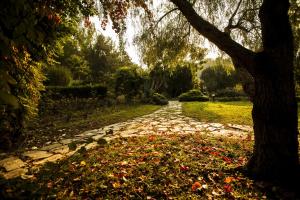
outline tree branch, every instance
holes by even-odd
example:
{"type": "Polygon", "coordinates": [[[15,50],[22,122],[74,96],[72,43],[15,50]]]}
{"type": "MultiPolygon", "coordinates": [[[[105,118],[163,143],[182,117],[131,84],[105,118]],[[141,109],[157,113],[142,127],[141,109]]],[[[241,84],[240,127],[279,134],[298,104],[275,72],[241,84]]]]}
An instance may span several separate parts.
{"type": "Polygon", "coordinates": [[[189,2],[185,0],[169,0],[174,3],[189,22],[199,33],[205,37],[211,42],[215,44],[218,48],[228,54],[232,59],[234,63],[239,63],[238,67],[239,66],[246,68],[252,75],[254,70],[255,57],[255,53],[252,51],[244,47],[230,38],[230,36],[216,28],[215,26],[198,15],[189,2]]]}
{"type": "Polygon", "coordinates": [[[233,26],[233,20],[237,13],[243,0],[240,0],[235,10],[231,16],[228,22],[228,24],[226,28],[225,26],[224,32],[230,34],[231,29],[233,26]]]}
{"type": "Polygon", "coordinates": [[[174,8],[172,9],[166,13],[161,17],[160,17],[158,21],[156,22],[155,27],[158,25],[161,20],[171,13],[177,10],[178,10],[178,8],[174,8]]]}

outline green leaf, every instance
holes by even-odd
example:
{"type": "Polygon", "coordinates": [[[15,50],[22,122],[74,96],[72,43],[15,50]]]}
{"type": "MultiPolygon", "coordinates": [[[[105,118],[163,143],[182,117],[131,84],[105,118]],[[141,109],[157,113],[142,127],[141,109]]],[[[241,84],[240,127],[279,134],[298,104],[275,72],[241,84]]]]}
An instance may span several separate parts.
{"type": "Polygon", "coordinates": [[[4,104],[13,106],[13,108],[17,109],[19,107],[19,103],[17,97],[14,96],[14,95],[6,93],[2,91],[0,91],[0,104],[4,104]]]}

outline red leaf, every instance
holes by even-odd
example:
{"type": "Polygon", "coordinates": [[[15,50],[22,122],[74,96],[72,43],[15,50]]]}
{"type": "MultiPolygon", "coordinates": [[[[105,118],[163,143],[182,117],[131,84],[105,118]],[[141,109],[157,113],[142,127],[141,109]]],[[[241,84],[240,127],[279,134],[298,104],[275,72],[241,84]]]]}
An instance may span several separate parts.
{"type": "Polygon", "coordinates": [[[189,167],[187,166],[181,165],[180,168],[181,171],[185,171],[189,170],[189,167]]]}
{"type": "Polygon", "coordinates": [[[194,192],[199,188],[201,188],[201,184],[199,182],[195,182],[192,186],[192,191],[194,192]]]}
{"type": "Polygon", "coordinates": [[[231,185],[227,184],[225,185],[224,186],[224,191],[227,193],[231,193],[232,192],[232,188],[231,185]]]}

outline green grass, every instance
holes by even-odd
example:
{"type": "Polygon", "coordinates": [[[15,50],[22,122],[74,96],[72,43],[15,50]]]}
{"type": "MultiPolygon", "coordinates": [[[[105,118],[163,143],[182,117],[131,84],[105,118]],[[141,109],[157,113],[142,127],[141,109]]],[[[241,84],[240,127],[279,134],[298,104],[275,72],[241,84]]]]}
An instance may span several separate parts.
{"type": "Polygon", "coordinates": [[[160,108],[161,108],[161,106],[155,105],[116,105],[118,106],[106,107],[99,109],[101,110],[96,110],[88,115],[86,118],[82,117],[82,113],[80,112],[77,113],[75,112],[72,117],[72,118],[76,120],[73,120],[68,123],[63,122],[59,121],[56,123],[57,127],[65,128],[73,126],[80,126],[86,124],[96,123],[100,126],[103,126],[119,122],[126,121],[126,120],[145,115],[153,112],[160,108]]]}
{"type": "Polygon", "coordinates": [[[196,134],[192,135],[170,135],[123,138],[116,139],[109,144],[88,152],[78,153],[72,157],[59,163],[46,165],[38,172],[33,174],[33,178],[29,180],[23,180],[19,178],[12,180],[0,180],[1,196],[5,198],[17,199],[23,197],[30,199],[47,199],[51,198],[60,199],[262,199],[266,198],[275,199],[287,193],[276,186],[268,184],[267,188],[262,187],[239,172],[236,168],[245,164],[252,150],[253,142],[222,138],[214,138],[203,135],[196,134]]]}
{"type": "Polygon", "coordinates": [[[226,124],[227,123],[247,125],[252,125],[252,119],[251,115],[252,105],[249,101],[236,101],[234,102],[187,102],[183,103],[183,113],[184,115],[198,119],[199,121],[212,122],[222,123],[226,124]]]}
{"type": "MultiPolygon", "coordinates": [[[[225,124],[228,123],[235,124],[248,125],[253,126],[251,113],[252,109],[252,103],[248,101],[234,101],[232,102],[183,102],[183,114],[190,117],[198,119],[199,121],[210,122],[221,123],[225,124]]],[[[300,112],[298,112],[298,125],[300,128],[300,112]]],[[[298,110],[300,110],[300,104],[298,104],[298,110]]]]}
{"type": "Polygon", "coordinates": [[[59,138],[63,134],[65,134],[64,138],[71,138],[75,135],[81,133],[85,131],[103,127],[107,125],[124,121],[137,117],[144,115],[149,114],[162,107],[157,105],[147,105],[139,104],[137,105],[121,105],[97,107],[90,109],[81,109],[76,110],[60,109],[59,113],[53,114],[48,114],[37,117],[34,121],[31,122],[25,133],[27,138],[26,143],[24,143],[23,147],[39,146],[43,146],[46,142],[55,140],[59,138]]]}

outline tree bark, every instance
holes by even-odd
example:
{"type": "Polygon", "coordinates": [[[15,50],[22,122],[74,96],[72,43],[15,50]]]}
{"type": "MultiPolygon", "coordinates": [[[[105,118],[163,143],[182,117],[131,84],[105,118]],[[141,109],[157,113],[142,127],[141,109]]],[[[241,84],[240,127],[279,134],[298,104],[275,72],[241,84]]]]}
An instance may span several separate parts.
{"type": "Polygon", "coordinates": [[[283,0],[278,1],[270,0],[264,0],[260,10],[260,17],[262,29],[263,51],[259,53],[255,53],[245,48],[231,39],[230,37],[202,18],[197,14],[190,3],[185,0],[171,0],[178,8],[187,19],[192,26],[202,35],[218,46],[222,50],[226,52],[232,59],[236,66],[245,68],[253,77],[255,85],[253,100],[253,108],[252,115],[254,126],[255,143],[253,154],[247,166],[250,174],[257,178],[267,179],[271,180],[278,179],[291,179],[298,171],[299,164],[298,149],[298,129],[297,106],[295,95],[295,89],[293,71],[293,39],[292,32],[288,16],[289,0],[283,0]]]}
{"type": "Polygon", "coordinates": [[[264,0],[260,10],[260,17],[262,28],[263,43],[264,51],[256,55],[256,63],[254,72],[255,90],[252,115],[254,127],[255,139],[254,152],[248,164],[248,168],[251,174],[258,178],[269,179],[279,178],[280,179],[289,179],[298,173],[299,162],[298,151],[298,129],[297,106],[295,95],[295,90],[293,70],[293,38],[288,16],[288,12],[289,4],[288,0],[275,1],[269,0],[264,0]]]}

